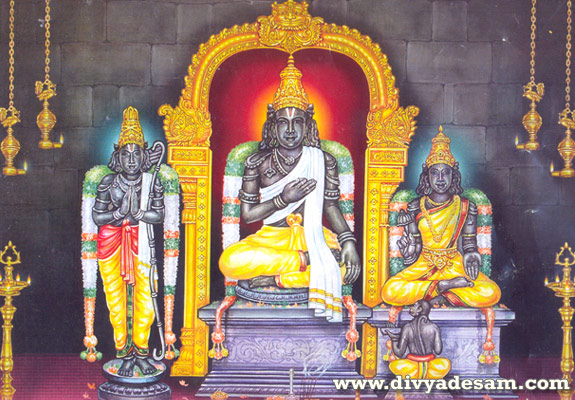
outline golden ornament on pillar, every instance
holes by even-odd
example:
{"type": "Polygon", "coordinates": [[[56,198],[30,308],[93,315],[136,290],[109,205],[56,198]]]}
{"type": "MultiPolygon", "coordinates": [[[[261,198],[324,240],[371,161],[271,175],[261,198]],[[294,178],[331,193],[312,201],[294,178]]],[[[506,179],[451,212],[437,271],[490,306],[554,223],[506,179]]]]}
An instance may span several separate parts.
{"type": "MultiPolygon", "coordinates": [[[[571,268],[575,263],[575,255],[567,243],[566,243],[556,255],[556,265],[563,267],[563,277],[560,281],[557,277],[555,282],[551,283],[545,282],[546,287],[554,291],[556,296],[563,299],[563,303],[559,310],[563,323],[562,329],[563,331],[563,340],[561,360],[560,368],[563,373],[563,379],[568,382],[570,388],[573,380],[571,376],[575,365],[573,358],[572,339],[572,328],[571,322],[575,310],[571,305],[571,298],[575,297],[575,282],[570,278],[571,274],[571,268]]],[[[561,400],[571,400],[575,391],[572,389],[558,390],[561,400]]]]}
{"type": "Polygon", "coordinates": [[[11,383],[13,381],[11,374],[14,365],[11,339],[12,326],[12,320],[16,311],[16,307],[12,303],[12,297],[18,296],[21,290],[30,286],[30,278],[26,281],[20,281],[19,274],[15,280],[13,276],[13,266],[21,263],[20,253],[18,252],[13,244],[10,242],[0,254],[0,263],[4,264],[4,279],[0,279],[0,296],[5,297],[5,303],[0,309],[4,321],[3,328],[3,337],[0,364],[0,368],[2,372],[2,387],[0,390],[2,400],[12,400],[15,390],[11,383]]]}

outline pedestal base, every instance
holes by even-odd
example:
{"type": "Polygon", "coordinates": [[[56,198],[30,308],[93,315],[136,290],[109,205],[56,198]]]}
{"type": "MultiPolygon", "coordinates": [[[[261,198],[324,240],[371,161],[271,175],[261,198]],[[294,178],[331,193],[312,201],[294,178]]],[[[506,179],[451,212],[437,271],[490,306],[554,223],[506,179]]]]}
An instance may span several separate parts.
{"type": "Polygon", "coordinates": [[[139,368],[135,366],[134,376],[129,377],[119,376],[117,372],[122,363],[121,360],[115,359],[104,364],[103,369],[103,374],[109,381],[99,386],[98,391],[98,399],[103,400],[171,400],[171,390],[169,386],[160,381],[166,373],[167,367],[160,361],[149,360],[158,369],[153,375],[143,375],[139,368]]]}
{"type": "MultiPolygon", "coordinates": [[[[443,351],[441,356],[449,359],[452,364],[451,371],[445,379],[449,380],[452,376],[457,376],[461,379],[487,379],[500,379],[499,364],[481,364],[478,359],[483,350],[481,349],[486,337],[487,328],[485,318],[480,309],[462,308],[432,308],[429,318],[440,327],[443,343],[443,351]]],[[[393,379],[394,376],[388,368],[388,363],[382,359],[387,350],[385,345],[389,337],[383,333],[384,329],[389,329],[400,328],[413,318],[406,309],[401,311],[394,325],[389,322],[389,308],[376,307],[373,311],[373,315],[368,322],[378,328],[378,362],[377,377],[384,379],[393,379]]],[[[495,353],[500,354],[500,329],[515,320],[515,313],[509,310],[501,308],[494,308],[495,318],[495,325],[493,331],[493,341],[495,345],[495,353]]],[[[518,398],[510,391],[452,391],[451,394],[459,398],[482,398],[487,394],[492,398],[518,398]]]]}
{"type": "MultiPolygon", "coordinates": [[[[348,362],[341,354],[348,344],[345,337],[349,324],[345,314],[343,323],[332,323],[321,317],[314,317],[313,312],[304,305],[282,307],[267,305],[257,306],[253,303],[239,301],[226,312],[223,321],[223,327],[226,337],[224,345],[229,351],[229,356],[221,360],[213,360],[212,369],[196,395],[207,397],[220,389],[232,398],[244,397],[251,398],[277,396],[286,396],[289,392],[289,370],[294,369],[294,392],[296,396],[310,398],[354,398],[354,390],[337,391],[332,379],[359,379],[363,378],[356,372],[356,362],[348,362]]],[[[215,312],[218,303],[214,303],[199,310],[199,317],[213,328],[215,312]]],[[[361,333],[361,325],[371,314],[371,310],[358,304],[358,329],[361,333]]],[[[364,390],[361,394],[362,398],[376,398],[372,391],[364,390]]]]}
{"type": "Polygon", "coordinates": [[[98,399],[103,400],[172,400],[171,391],[169,386],[160,382],[149,385],[135,386],[137,385],[118,384],[110,382],[107,382],[99,386],[98,391],[98,399]]]}

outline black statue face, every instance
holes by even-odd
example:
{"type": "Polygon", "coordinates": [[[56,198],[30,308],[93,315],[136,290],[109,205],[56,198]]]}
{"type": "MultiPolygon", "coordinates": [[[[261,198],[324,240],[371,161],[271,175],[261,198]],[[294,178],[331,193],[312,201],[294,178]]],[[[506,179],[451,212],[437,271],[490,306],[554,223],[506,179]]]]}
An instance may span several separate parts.
{"type": "Polygon", "coordinates": [[[122,147],[119,151],[119,162],[122,169],[125,173],[129,175],[133,175],[137,174],[141,172],[144,159],[144,153],[143,149],[139,146],[135,144],[130,143],[122,147]]]}
{"type": "Polygon", "coordinates": [[[306,119],[305,111],[292,107],[287,107],[277,111],[276,114],[277,136],[280,146],[288,149],[292,149],[300,147],[303,141],[305,133],[306,119]]]}
{"type": "Polygon", "coordinates": [[[419,300],[410,307],[409,312],[414,318],[420,315],[429,315],[431,307],[430,303],[425,300],[419,300]]]}
{"type": "Polygon", "coordinates": [[[433,191],[439,194],[443,194],[447,192],[450,188],[452,183],[453,177],[453,172],[452,167],[446,164],[441,163],[439,164],[435,164],[429,167],[429,183],[433,191]]]}
{"type": "Polygon", "coordinates": [[[416,317],[421,314],[422,310],[422,307],[420,303],[418,302],[416,302],[410,307],[409,312],[413,317],[416,317]]]}

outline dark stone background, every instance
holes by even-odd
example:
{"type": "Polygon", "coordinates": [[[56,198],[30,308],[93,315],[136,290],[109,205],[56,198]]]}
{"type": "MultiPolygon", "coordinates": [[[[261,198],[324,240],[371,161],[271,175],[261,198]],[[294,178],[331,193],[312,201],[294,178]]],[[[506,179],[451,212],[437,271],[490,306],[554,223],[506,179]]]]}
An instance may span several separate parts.
{"type": "MultiPolygon", "coordinates": [[[[455,153],[462,165],[465,186],[481,187],[494,202],[495,244],[493,276],[504,290],[502,302],[517,312],[517,321],[503,332],[503,354],[508,356],[559,355],[561,339],[558,301],[543,285],[544,276],[554,276],[558,270],[553,264],[556,251],[568,239],[575,245],[575,181],[549,177],[549,163],[562,164],[556,149],[564,131],[557,124],[557,116],[564,106],[565,0],[538,1],[537,81],[544,81],[547,93],[538,108],[545,122],[540,134],[543,150],[532,154],[514,150],[514,136],[526,137],[520,122],[529,105],[522,97],[522,85],[528,81],[530,1],[524,0],[312,0],[309,12],[331,22],[349,25],[372,37],[388,56],[399,88],[401,104],[419,106],[418,128],[410,150],[410,164],[405,188],[414,186],[431,139],[440,123],[453,139],[455,153]]],[[[43,78],[43,1],[18,0],[16,11],[16,107],[22,111],[23,122],[15,130],[23,146],[17,160],[19,167],[25,158],[30,166],[27,176],[0,178],[0,245],[13,240],[24,255],[24,275],[31,274],[33,283],[15,303],[18,308],[15,319],[14,342],[16,353],[80,353],[84,334],[80,251],[80,214],[81,184],[85,171],[95,164],[106,162],[117,133],[123,108],[131,104],[138,108],[149,140],[162,135],[162,121],[155,111],[164,103],[176,105],[190,61],[198,46],[225,27],[254,21],[257,16],[270,14],[270,1],[178,0],[154,1],[58,0],[52,1],[52,80],[58,84],[58,96],[51,101],[58,119],[57,130],[66,137],[63,150],[39,151],[36,146],[39,136],[34,120],[42,105],[34,96],[33,83],[43,78]]],[[[8,1],[0,2],[0,105],[7,106],[7,73],[8,1]]],[[[98,295],[96,330],[102,352],[114,351],[102,292],[98,295]]],[[[181,324],[183,286],[179,284],[175,326],[178,335],[181,324]]]]}

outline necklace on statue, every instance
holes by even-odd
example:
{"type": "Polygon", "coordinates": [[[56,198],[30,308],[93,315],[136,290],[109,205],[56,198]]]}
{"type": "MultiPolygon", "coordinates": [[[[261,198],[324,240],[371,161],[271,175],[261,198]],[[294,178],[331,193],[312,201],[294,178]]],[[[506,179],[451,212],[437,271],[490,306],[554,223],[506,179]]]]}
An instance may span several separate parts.
{"type": "MultiPolygon", "coordinates": [[[[431,232],[434,241],[437,243],[441,241],[444,235],[448,225],[454,217],[458,207],[454,206],[445,220],[445,222],[436,230],[430,215],[425,205],[426,199],[430,200],[428,196],[423,196],[420,201],[420,207],[423,214],[426,222],[431,232]]],[[[433,204],[431,200],[430,203],[433,204]]]]}
{"type": "Polygon", "coordinates": [[[448,203],[451,199],[445,200],[447,201],[440,202],[436,202],[432,200],[429,196],[426,196],[426,200],[433,206],[435,207],[439,207],[444,205],[448,203]]]}
{"type": "Polygon", "coordinates": [[[126,179],[122,174],[118,174],[120,186],[125,193],[127,189],[131,187],[135,187],[138,192],[141,188],[142,176],[142,173],[137,179],[133,180],[126,179]]]}
{"type": "Polygon", "coordinates": [[[301,156],[303,152],[303,147],[300,151],[296,156],[285,156],[280,152],[278,148],[274,148],[274,153],[277,153],[277,155],[286,165],[290,166],[294,164],[301,156]]]}
{"type": "Polygon", "coordinates": [[[276,149],[275,147],[272,153],[272,160],[274,164],[277,168],[279,170],[280,174],[284,176],[288,175],[288,171],[283,167],[279,159],[278,160],[278,155],[279,151],[277,151],[277,147],[276,149]]]}

